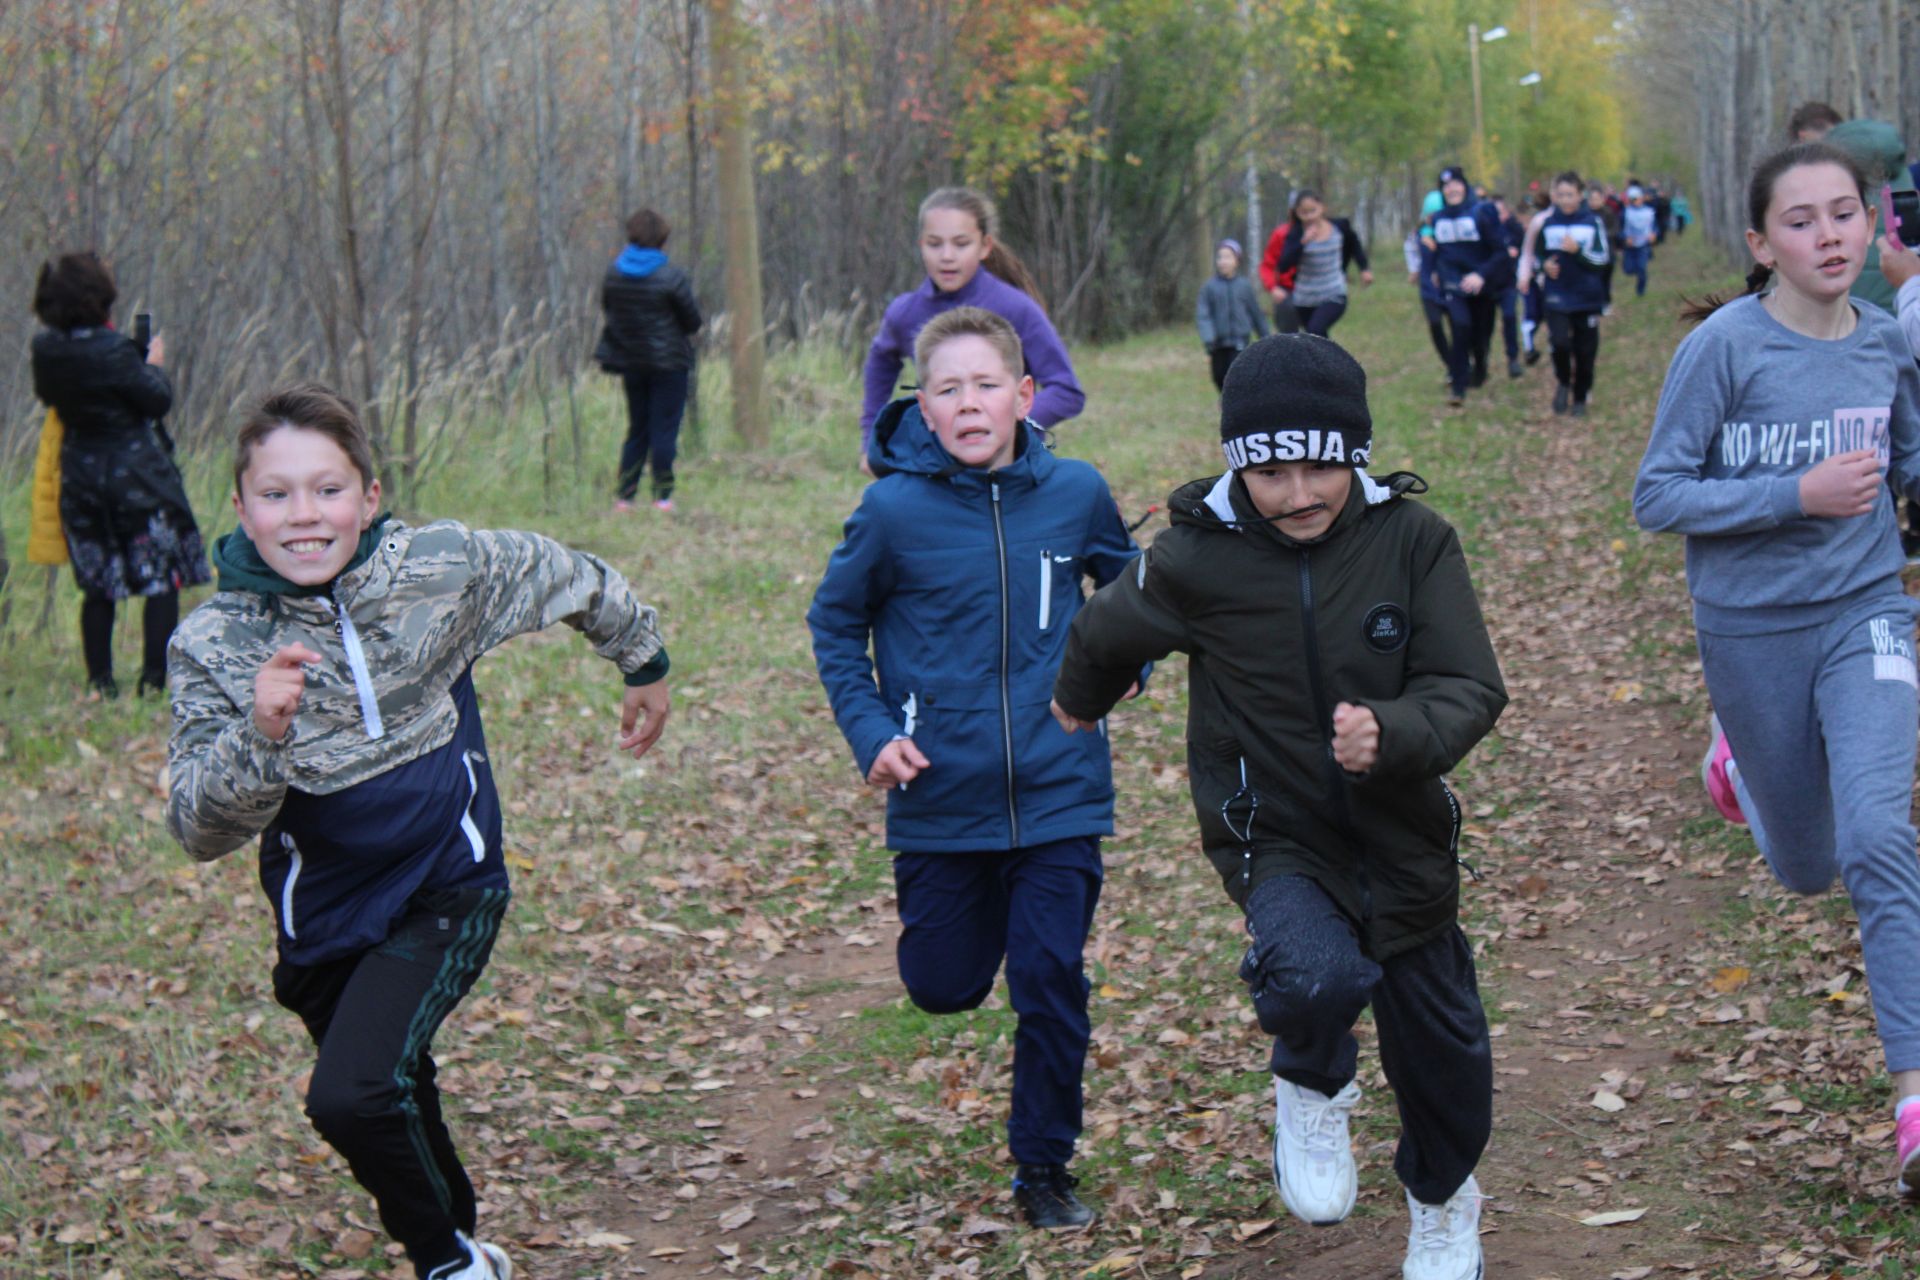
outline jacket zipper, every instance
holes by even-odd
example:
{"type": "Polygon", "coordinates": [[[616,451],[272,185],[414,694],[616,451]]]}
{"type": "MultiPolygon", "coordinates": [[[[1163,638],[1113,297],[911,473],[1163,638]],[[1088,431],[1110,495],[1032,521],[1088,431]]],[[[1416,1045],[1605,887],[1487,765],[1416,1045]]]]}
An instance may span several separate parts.
{"type": "Polygon", "coordinates": [[[990,479],[991,506],[995,531],[1001,601],[1002,634],[999,671],[1007,801],[1012,847],[1020,847],[1019,823],[1015,798],[1014,756],[1011,728],[1010,678],[1009,670],[1011,617],[1007,551],[1001,509],[999,481],[990,479]]]}
{"type": "Polygon", "coordinates": [[[286,879],[283,884],[281,898],[281,914],[283,931],[290,940],[298,940],[294,925],[294,892],[303,864],[301,852],[291,836],[282,832],[283,847],[290,856],[290,868],[286,879]]]}
{"type": "Polygon", "coordinates": [[[1370,885],[1365,866],[1365,857],[1353,822],[1344,774],[1334,754],[1331,723],[1332,709],[1326,697],[1317,632],[1310,552],[1302,548],[1299,553],[1299,585],[1302,621],[1311,695],[1323,745],[1325,773],[1339,826],[1355,858],[1361,887],[1363,919],[1370,919],[1372,910],[1370,885]]]}
{"type": "Polygon", "coordinates": [[[1050,552],[1042,550],[1040,554],[1040,571],[1039,629],[1043,632],[1048,630],[1050,623],[1052,584],[1052,558],[1050,552]]]}
{"type": "Polygon", "coordinates": [[[336,613],[336,627],[341,638],[355,686],[366,731],[370,739],[381,739],[385,733],[373,684],[362,644],[344,603],[335,598],[333,602],[336,613]]]}

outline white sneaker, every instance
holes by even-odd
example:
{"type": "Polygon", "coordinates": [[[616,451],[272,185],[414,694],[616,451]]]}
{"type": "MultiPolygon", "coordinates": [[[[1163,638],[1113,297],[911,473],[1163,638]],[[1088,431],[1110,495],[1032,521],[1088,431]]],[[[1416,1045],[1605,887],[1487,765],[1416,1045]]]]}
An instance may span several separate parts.
{"type": "Polygon", "coordinates": [[[502,1249],[489,1243],[476,1241],[460,1232],[456,1232],[456,1237],[467,1251],[468,1259],[465,1263],[449,1263],[429,1274],[429,1280],[512,1280],[514,1270],[510,1260],[502,1249]]]}
{"type": "Polygon", "coordinates": [[[1296,1085],[1276,1076],[1274,1080],[1276,1107],[1273,1165],[1274,1182],[1284,1204],[1295,1216],[1312,1225],[1330,1225],[1342,1221],[1355,1207],[1357,1180],[1348,1131],[1349,1114],[1361,1096],[1357,1083],[1351,1082],[1333,1097],[1296,1085]]]}
{"type": "Polygon", "coordinates": [[[1482,1280],[1483,1258],[1478,1233],[1482,1195],[1472,1175],[1442,1206],[1424,1205],[1407,1192],[1411,1221],[1407,1255],[1402,1272],[1403,1280],[1482,1280]]]}

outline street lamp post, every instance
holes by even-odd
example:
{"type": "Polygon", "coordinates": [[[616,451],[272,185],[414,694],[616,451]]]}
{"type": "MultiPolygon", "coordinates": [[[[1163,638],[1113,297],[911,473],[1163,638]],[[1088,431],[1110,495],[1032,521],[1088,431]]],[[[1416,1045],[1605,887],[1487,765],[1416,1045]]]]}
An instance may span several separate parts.
{"type": "Polygon", "coordinates": [[[1479,52],[1479,46],[1505,38],[1509,34],[1505,26],[1496,26],[1482,33],[1476,23],[1468,23],[1468,36],[1474,115],[1474,152],[1473,161],[1476,173],[1485,170],[1485,135],[1479,52]]]}

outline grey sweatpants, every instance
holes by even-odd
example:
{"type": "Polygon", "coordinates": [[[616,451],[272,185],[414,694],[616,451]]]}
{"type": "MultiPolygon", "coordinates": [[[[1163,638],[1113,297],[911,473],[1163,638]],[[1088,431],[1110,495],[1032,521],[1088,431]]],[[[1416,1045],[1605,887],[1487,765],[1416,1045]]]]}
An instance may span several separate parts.
{"type": "Polygon", "coordinates": [[[1823,625],[1755,636],[1697,635],[1706,685],[1737,764],[1741,805],[1762,854],[1781,884],[1798,894],[1822,894],[1839,874],[1858,915],[1868,981],[1889,1071],[1920,1069],[1920,863],[1910,809],[1915,766],[1917,719],[1913,601],[1890,594],[1853,605],[1823,625]]]}

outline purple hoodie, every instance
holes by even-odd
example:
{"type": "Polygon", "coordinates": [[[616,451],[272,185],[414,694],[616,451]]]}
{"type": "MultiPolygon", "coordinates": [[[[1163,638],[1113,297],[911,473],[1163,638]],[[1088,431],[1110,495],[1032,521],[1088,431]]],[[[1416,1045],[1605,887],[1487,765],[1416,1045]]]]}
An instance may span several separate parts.
{"type": "Polygon", "coordinates": [[[863,454],[871,443],[872,423],[891,397],[903,366],[912,359],[913,342],[924,325],[938,315],[960,306],[977,306],[1000,315],[1012,324],[1020,338],[1027,369],[1039,386],[1030,416],[1040,425],[1047,428],[1078,415],[1086,402],[1062,341],[1035,299],[982,268],[967,284],[949,294],[937,290],[929,278],[911,292],[900,294],[889,304],[869,352],[864,371],[865,391],[861,422],[863,454]]]}

